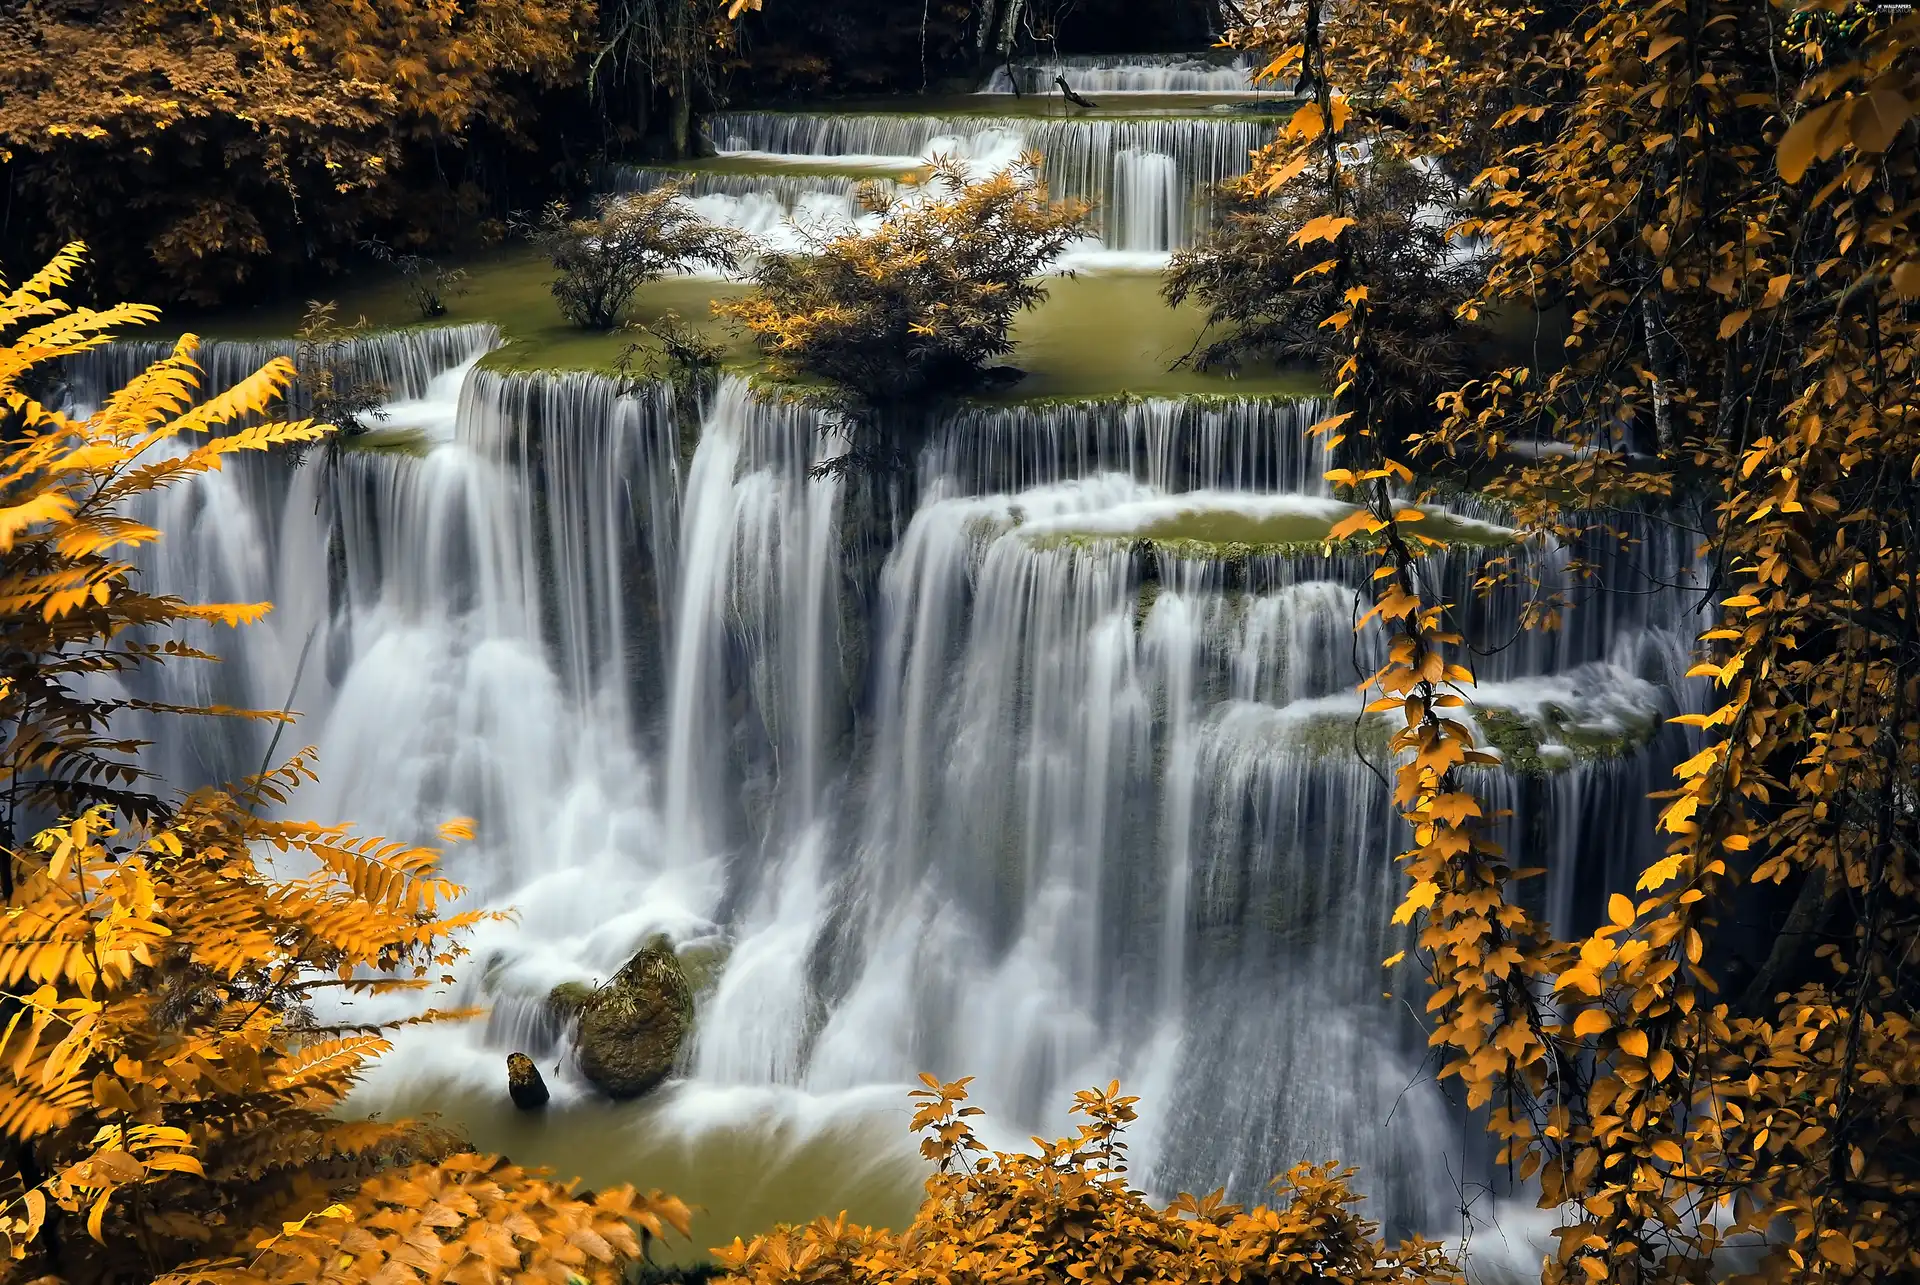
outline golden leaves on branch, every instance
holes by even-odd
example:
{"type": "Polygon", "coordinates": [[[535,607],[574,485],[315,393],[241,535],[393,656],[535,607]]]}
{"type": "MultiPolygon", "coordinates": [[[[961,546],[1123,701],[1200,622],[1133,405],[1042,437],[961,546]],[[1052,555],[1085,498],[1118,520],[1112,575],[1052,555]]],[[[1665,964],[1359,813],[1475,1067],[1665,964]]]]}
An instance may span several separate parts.
{"type": "Polygon", "coordinates": [[[1248,1281],[1285,1285],[1375,1285],[1459,1282],[1459,1272],[1435,1244],[1415,1237],[1390,1248],[1353,1208],[1360,1200],[1347,1185],[1353,1173],[1331,1164],[1299,1165],[1275,1181],[1276,1204],[1248,1209],[1227,1203],[1222,1193],[1180,1196],[1158,1207],[1127,1180],[1125,1130],[1136,1118],[1136,1098],[1121,1095],[1119,1083],[1078,1093],[1071,1113],[1083,1120],[1075,1134],[1052,1141],[1036,1139],[1033,1153],[990,1152],[973,1133],[965,1080],[946,1084],[924,1075],[912,1124],[937,1172],[926,1183],[927,1196],[911,1226],[898,1233],[851,1224],[845,1216],[784,1227],[715,1251],[735,1285],[1121,1285],[1144,1280],[1214,1285],[1248,1281]]]}
{"type": "MultiPolygon", "coordinates": [[[[1885,1280],[1920,1275],[1920,1036],[1908,960],[1920,911],[1920,818],[1902,803],[1920,790],[1920,646],[1912,494],[1920,475],[1920,412],[1912,395],[1919,349],[1920,17],[1831,3],[1799,8],[1783,27],[1757,3],[1602,5],[1575,25],[1547,4],[1389,2],[1365,7],[1254,6],[1245,34],[1280,67],[1322,68],[1315,107],[1256,158],[1248,183],[1264,191],[1317,183],[1338,195],[1338,149],[1303,150],[1326,130],[1329,77],[1364,107],[1357,142],[1479,175],[1457,231],[1484,239],[1488,280],[1460,315],[1560,304],[1569,322],[1562,352],[1466,378],[1440,396],[1438,422],[1411,443],[1422,468],[1479,470],[1532,535],[1578,537],[1587,505],[1637,508],[1700,531],[1718,599],[1690,674],[1705,700],[1674,720],[1691,737],[1656,821],[1664,848],[1590,934],[1557,941],[1521,909],[1514,871],[1487,841],[1470,728],[1445,713],[1460,702],[1448,608],[1424,593],[1400,502],[1373,421],[1380,378],[1363,295],[1326,319],[1352,346],[1329,435],[1360,455],[1328,476],[1366,503],[1338,534],[1373,537],[1380,554],[1374,615],[1396,633],[1369,709],[1399,715],[1395,795],[1415,832],[1402,920],[1419,924],[1417,955],[1431,973],[1434,1034],[1515,1166],[1564,1217],[1548,1280],[1697,1281],[1731,1240],[1753,1244],[1755,1280],[1885,1280]],[[1745,944],[1722,921],[1760,908],[1785,925],[1737,988],[1716,976],[1745,944]]],[[[1344,244],[1325,270],[1346,289],[1378,284],[1344,244]]]]}
{"type": "MultiPolygon", "coordinates": [[[[80,260],[76,246],[19,288],[0,290],[0,407],[12,426],[0,464],[0,623],[14,652],[0,697],[7,799],[82,804],[58,825],[0,851],[6,913],[0,920],[0,1139],[17,1163],[0,1198],[0,1249],[27,1274],[56,1269],[68,1280],[148,1279],[178,1285],[391,1285],[412,1280],[614,1285],[647,1236],[688,1233],[689,1210],[673,1197],[621,1187],[588,1195],[537,1172],[469,1153],[462,1141],[433,1124],[354,1120],[339,1112],[351,1088],[400,1026],[467,1015],[432,1010],[392,1021],[325,1004],[331,993],[374,995],[445,987],[465,930],[495,915],[455,909],[463,890],[439,871],[439,850],[269,814],[313,775],[309,751],[230,790],[201,789],[174,803],[115,786],[141,780],[138,741],[119,738],[110,725],[126,709],[170,713],[158,703],[88,698],[76,677],[205,656],[177,642],[129,641],[137,628],[163,633],[185,621],[245,624],[266,606],[195,604],[143,592],[121,549],[160,538],[116,507],[144,493],[218,468],[231,453],[314,441],[328,426],[267,418],[293,371],[277,361],[218,395],[201,399],[191,337],[82,419],[36,401],[20,380],[37,365],[95,347],[136,310],[73,311],[54,296],[80,260]],[[265,853],[289,854],[294,876],[261,865],[265,853]],[[208,438],[180,451],[184,434],[208,438]]],[[[471,839],[474,823],[455,817],[439,828],[443,843],[471,839]]]]}

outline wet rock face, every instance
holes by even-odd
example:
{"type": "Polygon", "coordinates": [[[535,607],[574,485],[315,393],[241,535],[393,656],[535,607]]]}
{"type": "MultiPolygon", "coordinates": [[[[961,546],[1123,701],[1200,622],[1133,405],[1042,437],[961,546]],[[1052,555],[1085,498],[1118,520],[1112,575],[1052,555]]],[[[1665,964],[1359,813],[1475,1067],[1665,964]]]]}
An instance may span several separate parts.
{"type": "Polygon", "coordinates": [[[691,987],[667,937],[656,934],[611,981],[597,990],[582,1006],[576,1036],[578,1063],[582,1074],[608,1096],[621,1099],[637,1097],[655,1088],[670,1074],[682,1044],[691,1032],[694,1014],[691,987]]]}
{"type": "Polygon", "coordinates": [[[549,1100],[550,1093],[536,1065],[525,1053],[514,1052],[507,1057],[509,1095],[515,1106],[523,1110],[541,1109],[549,1100]]]}

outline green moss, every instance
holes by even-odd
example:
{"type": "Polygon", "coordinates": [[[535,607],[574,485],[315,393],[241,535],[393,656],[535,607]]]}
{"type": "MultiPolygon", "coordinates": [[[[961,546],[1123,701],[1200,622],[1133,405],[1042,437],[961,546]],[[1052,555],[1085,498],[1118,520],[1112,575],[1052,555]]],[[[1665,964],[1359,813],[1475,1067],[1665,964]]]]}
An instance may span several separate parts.
{"type": "MultiPolygon", "coordinates": [[[[1164,517],[1120,533],[1057,531],[1034,538],[1039,547],[1089,547],[1117,543],[1131,543],[1177,557],[1238,563],[1256,555],[1313,556],[1329,552],[1360,552],[1372,546],[1369,537],[1353,536],[1330,545],[1326,538],[1335,523],[1354,510],[1348,506],[1332,518],[1310,513],[1247,513],[1224,507],[1191,509],[1164,517]]],[[[1453,545],[1492,546],[1509,542],[1500,529],[1437,511],[1418,525],[1420,533],[1453,545]]]]}
{"type": "MultiPolygon", "coordinates": [[[[1271,372],[1239,378],[1169,368],[1195,344],[1205,321],[1198,307],[1169,308],[1160,296],[1158,272],[1099,272],[1048,280],[1049,300],[1015,322],[1013,362],[1025,376],[980,402],[993,405],[1198,395],[1223,402],[1246,396],[1308,397],[1321,389],[1312,372],[1271,372]]],[[[652,346],[651,338],[633,331],[591,332],[564,323],[550,292],[553,269],[542,256],[524,247],[465,263],[468,291],[450,300],[446,316],[423,323],[396,274],[383,271],[344,279],[333,293],[341,317],[381,329],[488,322],[498,325],[507,344],[482,362],[489,369],[514,371],[587,370],[612,373],[631,342],[652,346]]],[[[748,338],[711,315],[712,301],[742,295],[745,284],[701,278],[671,278],[646,285],[637,296],[631,319],[650,324],[671,311],[724,348],[723,368],[749,376],[765,373],[765,363],[748,338]]],[[[297,329],[305,303],[293,302],[219,314],[167,318],[212,338],[285,337],[297,329]]]]}
{"type": "Polygon", "coordinates": [[[1540,743],[1536,730],[1525,720],[1507,710],[1481,706],[1475,710],[1476,721],[1487,743],[1499,752],[1509,770],[1530,775],[1541,774],[1547,767],[1540,754],[1540,743]]]}
{"type": "Polygon", "coordinates": [[[562,1022],[570,1022],[576,1017],[594,993],[594,987],[585,982],[573,981],[558,984],[549,991],[546,1001],[548,1012],[562,1022]]]}
{"type": "Polygon", "coordinates": [[[731,944],[721,939],[714,939],[691,943],[680,948],[677,957],[690,989],[697,1001],[716,987],[731,951],[731,944]]]}
{"type": "Polygon", "coordinates": [[[1525,775],[1542,775],[1567,768],[1578,763],[1620,758],[1644,746],[1659,731],[1660,718],[1652,712],[1620,731],[1597,731],[1570,724],[1561,711],[1548,702],[1538,723],[1513,711],[1489,705],[1475,705],[1473,715],[1487,743],[1500,752],[1508,769],[1525,775]]]}
{"type": "Polygon", "coordinates": [[[386,453],[423,456],[428,450],[426,435],[421,430],[405,428],[392,429],[374,428],[339,438],[340,448],[352,451],[377,454],[386,453]]]}

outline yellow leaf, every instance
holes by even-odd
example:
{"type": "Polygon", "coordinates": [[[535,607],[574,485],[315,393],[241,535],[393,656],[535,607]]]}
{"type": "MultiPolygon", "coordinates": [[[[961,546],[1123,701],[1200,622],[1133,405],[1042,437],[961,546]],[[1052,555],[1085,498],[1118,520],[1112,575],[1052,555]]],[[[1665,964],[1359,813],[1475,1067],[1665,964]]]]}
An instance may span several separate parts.
{"type": "Polygon", "coordinates": [[[1432,905],[1439,893],[1438,885],[1430,881],[1420,881],[1414,885],[1401,905],[1395,912],[1392,918],[1393,924],[1409,923],[1418,912],[1432,905]]]}
{"type": "Polygon", "coordinates": [[[1781,139],[1777,155],[1778,172],[1787,183],[1797,183],[1817,154],[1823,157],[1831,154],[1832,149],[1820,147],[1823,132],[1835,116],[1839,102],[1830,102],[1814,109],[1802,116],[1781,139]]]}
{"type": "Polygon", "coordinates": [[[1730,314],[1723,319],[1718,330],[1718,338],[1722,340],[1728,339],[1740,329],[1751,316],[1751,309],[1741,309],[1730,314]]]}
{"type": "Polygon", "coordinates": [[[1360,509],[1334,525],[1326,538],[1330,541],[1341,541],[1361,531],[1371,533],[1380,530],[1383,525],[1370,510],[1360,509]]]}
{"type": "Polygon", "coordinates": [[[1619,1047],[1631,1056],[1644,1059],[1648,1053],[1649,1041],[1645,1032],[1637,1029],[1629,1029],[1621,1032],[1618,1038],[1619,1047]]]}
{"type": "Polygon", "coordinates": [[[1849,121],[1853,144],[1857,151],[1876,154],[1885,151],[1913,112],[1913,107],[1904,96],[1891,90],[1881,88],[1854,99],[1849,121]]]}
{"type": "Polygon", "coordinates": [[[1660,887],[1674,878],[1684,866],[1685,858],[1680,855],[1673,855],[1655,862],[1644,871],[1636,885],[1638,891],[1650,891],[1660,887]]]}
{"type": "Polygon", "coordinates": [[[1680,1165],[1684,1163],[1684,1155],[1678,1144],[1669,1139],[1662,1139],[1653,1143],[1651,1149],[1653,1155],[1657,1158],[1673,1165],[1680,1165]]]}
{"type": "Polygon", "coordinates": [[[1584,1038],[1602,1033],[1611,1028],[1612,1023],[1610,1015],[1603,1009],[1594,1008],[1582,1011],[1575,1020],[1574,1033],[1577,1038],[1584,1038]]]}
{"type": "Polygon", "coordinates": [[[1637,916],[1631,899],[1616,892],[1609,897],[1608,912],[1610,922],[1615,926],[1624,927],[1631,926],[1637,916]]]}
{"type": "Polygon", "coordinates": [[[1320,240],[1335,241],[1345,229],[1354,225],[1355,221],[1352,217],[1321,215],[1310,220],[1293,234],[1289,239],[1291,243],[1304,246],[1320,240]]]}
{"type": "Polygon", "coordinates": [[[1291,118],[1283,132],[1283,136],[1308,140],[1316,139],[1324,132],[1325,123],[1317,103],[1307,103],[1298,109],[1291,118]]]}

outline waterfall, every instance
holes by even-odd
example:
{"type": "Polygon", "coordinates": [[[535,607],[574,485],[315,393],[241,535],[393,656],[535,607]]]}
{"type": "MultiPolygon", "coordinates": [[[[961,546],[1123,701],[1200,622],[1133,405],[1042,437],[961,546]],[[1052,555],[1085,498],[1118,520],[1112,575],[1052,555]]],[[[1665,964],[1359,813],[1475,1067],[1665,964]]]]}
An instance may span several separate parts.
{"type": "Polygon", "coordinates": [[[1110,248],[1125,251],[1150,251],[1190,244],[1191,237],[1187,229],[1187,197],[1175,158],[1168,154],[1124,148],[1114,156],[1114,173],[1110,196],[1111,212],[1106,220],[1107,240],[1110,248]]]}
{"type": "Polygon", "coordinates": [[[960,410],[940,425],[923,456],[922,472],[929,484],[936,478],[970,491],[1028,488],[1105,472],[1127,472],[1163,492],[1207,488],[1323,494],[1330,460],[1320,440],[1308,438],[1305,430],[1327,414],[1327,402],[1317,398],[1146,398],[960,410]]]}
{"type": "MultiPolygon", "coordinates": [[[[452,858],[470,906],[518,911],[478,930],[452,999],[490,1004],[488,1021],[405,1036],[365,1090],[369,1104],[415,1101],[434,1084],[497,1097],[498,1058],[515,1046],[559,1059],[564,1033],[542,1005],[552,985],[605,979],[654,931],[724,952],[679,1083],[646,1109],[668,1135],[868,1119],[920,1071],[976,1075],[976,1093],[1008,1140],[1064,1127],[1073,1089],[1117,1077],[1147,1095],[1135,1162],[1155,1191],[1225,1187],[1243,1199],[1296,1159],[1335,1157],[1361,1166],[1374,1213],[1397,1229],[1439,1230],[1455,1200],[1445,1157],[1464,1146],[1460,1120],[1423,1075],[1418,978],[1379,968],[1407,940],[1388,923],[1404,882],[1393,858],[1406,842],[1385,785],[1387,721],[1362,714],[1355,685],[1385,654],[1380,628],[1352,629],[1373,563],[1317,543],[1341,505],[1324,493],[1322,448],[1302,436],[1323,409],[1311,401],[1158,399],[955,410],[933,425],[910,477],[861,480],[818,469],[842,446],[816,411],[727,376],[703,399],[588,376],[507,376],[472,367],[478,338],[424,332],[381,359],[412,419],[445,424],[408,451],[339,450],[250,461],[161,497],[151,517],[169,533],[146,573],[171,592],[276,601],[265,625],[207,643],[232,659],[214,671],[167,670],[168,696],[300,709],[304,720],[280,747],[317,742],[321,780],[296,810],[416,840],[449,815],[474,815],[481,837],[452,858]]],[[[1480,773],[1517,855],[1556,871],[1536,894],[1557,923],[1578,923],[1650,857],[1615,826],[1689,746],[1659,720],[1698,699],[1683,676],[1693,595],[1657,586],[1692,563],[1685,536],[1625,514],[1614,536],[1515,545],[1499,508],[1464,497],[1436,515],[1470,538],[1422,562],[1421,577],[1491,649],[1468,716],[1503,731],[1507,764],[1480,773]],[[1531,599],[1564,596],[1564,626],[1548,635],[1518,629],[1531,599]],[[1473,590],[1503,559],[1520,574],[1484,597],[1473,590]]],[[[253,730],[198,738],[165,769],[183,783],[253,770],[265,746],[253,730]]],[[[70,382],[95,396],[145,351],[118,348],[83,358],[70,382]]],[[[585,1110],[586,1088],[564,1065],[550,1075],[559,1108],[585,1110]]],[[[261,350],[214,351],[236,373],[261,350]]]]}
{"type": "Polygon", "coordinates": [[[1252,72],[1244,57],[1221,63],[1197,54],[1069,56],[1042,63],[1016,63],[996,69],[982,93],[1045,95],[1055,91],[1055,78],[1062,76],[1081,93],[1200,93],[1243,94],[1252,89],[1252,72]]]}
{"type": "Polygon", "coordinates": [[[756,112],[717,114],[710,123],[711,135],[724,156],[773,162],[848,165],[900,172],[922,166],[934,155],[950,155],[981,171],[1003,166],[1028,147],[1042,153],[1044,174],[1052,196],[1087,200],[1094,205],[1093,224],[1101,244],[1110,251],[1162,253],[1187,246],[1207,223],[1211,192],[1221,183],[1248,170],[1250,152],[1272,138],[1274,122],[1263,118],[1225,119],[1203,117],[1046,119],[986,116],[963,117],[756,112]]]}

